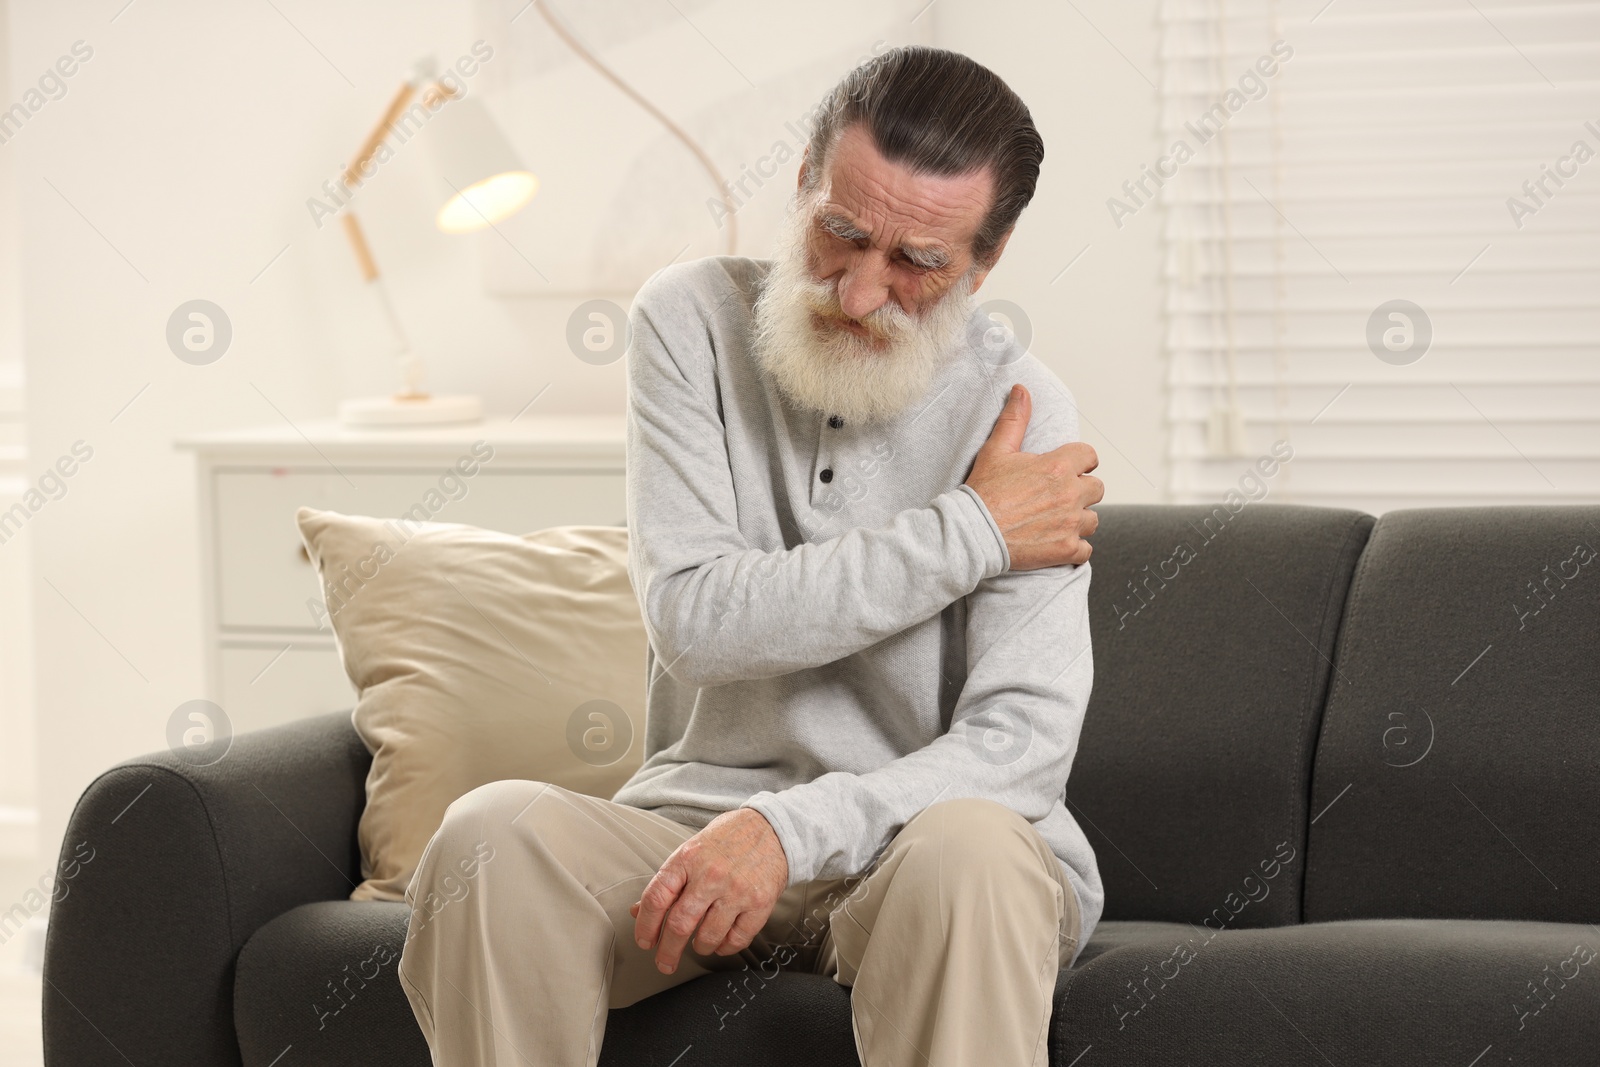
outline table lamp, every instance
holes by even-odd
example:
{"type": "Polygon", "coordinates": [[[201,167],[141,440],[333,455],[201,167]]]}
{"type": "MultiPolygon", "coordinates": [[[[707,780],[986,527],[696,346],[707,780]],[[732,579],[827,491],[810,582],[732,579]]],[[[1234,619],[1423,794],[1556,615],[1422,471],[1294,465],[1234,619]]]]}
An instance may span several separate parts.
{"type": "MultiPolygon", "coordinates": [[[[452,191],[435,216],[437,228],[446,233],[466,233],[487,227],[521,209],[537,191],[538,179],[522,165],[480,98],[466,96],[437,78],[433,59],[420,60],[343,173],[344,184],[354,189],[370,176],[367,168],[413,97],[419,94],[428,116],[420,131],[428,142],[437,167],[452,191]]],[[[424,389],[425,369],[421,356],[413,350],[402,327],[355,214],[346,205],[340,218],[365,282],[373,286],[398,339],[401,388],[390,396],[349,399],[339,405],[340,422],[353,427],[399,427],[475,422],[482,417],[482,403],[476,395],[434,395],[424,389]]]]}
{"type": "MultiPolygon", "coordinates": [[[[446,233],[464,233],[488,226],[522,208],[538,189],[538,179],[523,167],[485,106],[476,98],[467,98],[436,78],[433,59],[418,62],[411,77],[399,89],[384,115],[343,174],[345,183],[359,185],[371,160],[414,95],[420,93],[433,118],[427,123],[426,138],[453,193],[436,214],[436,225],[446,233]]],[[[340,420],[351,426],[399,426],[478,421],[483,407],[476,396],[434,396],[424,391],[422,359],[411,350],[354,214],[346,208],[341,219],[365,279],[375,287],[384,310],[400,341],[401,390],[388,397],[351,400],[340,404],[340,420]]],[[[655,118],[696,157],[723,202],[728,256],[736,254],[738,237],[737,214],[730,183],[723,180],[713,161],[683,128],[599,60],[544,4],[536,0],[531,5],[559,37],[582,59],[655,118]]]]}

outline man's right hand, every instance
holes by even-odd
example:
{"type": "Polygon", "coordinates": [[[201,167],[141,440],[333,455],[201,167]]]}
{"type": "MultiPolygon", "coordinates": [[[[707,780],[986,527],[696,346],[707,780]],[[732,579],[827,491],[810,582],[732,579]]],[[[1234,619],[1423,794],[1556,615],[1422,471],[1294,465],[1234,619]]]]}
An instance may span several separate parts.
{"type": "Polygon", "coordinates": [[[1066,564],[1082,564],[1088,560],[1093,548],[1085,539],[1098,527],[1098,516],[1090,507],[1104,498],[1104,482],[1088,473],[1096,468],[1099,459],[1093,447],[1081,442],[1068,443],[1048,453],[1036,454],[1019,451],[1031,416],[1031,397],[1021,383],[1014,385],[987,441],[979,450],[965,484],[977,492],[1001,530],[1009,552],[1012,570],[1028,570],[1066,564]]]}

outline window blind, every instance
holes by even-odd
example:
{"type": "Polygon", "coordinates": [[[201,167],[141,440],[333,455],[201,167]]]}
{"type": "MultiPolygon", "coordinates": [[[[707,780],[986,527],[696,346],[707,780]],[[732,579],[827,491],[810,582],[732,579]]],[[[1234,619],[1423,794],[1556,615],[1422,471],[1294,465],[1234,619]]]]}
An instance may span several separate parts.
{"type": "Polygon", "coordinates": [[[1600,12],[1597,2],[1509,3],[1484,0],[1167,0],[1161,8],[1161,157],[1146,162],[1107,206],[1115,222],[1157,206],[1162,216],[1170,496],[1177,502],[1216,502],[1279,440],[1290,442],[1294,455],[1269,482],[1273,500],[1385,510],[1409,506],[1600,501],[1600,12]]]}

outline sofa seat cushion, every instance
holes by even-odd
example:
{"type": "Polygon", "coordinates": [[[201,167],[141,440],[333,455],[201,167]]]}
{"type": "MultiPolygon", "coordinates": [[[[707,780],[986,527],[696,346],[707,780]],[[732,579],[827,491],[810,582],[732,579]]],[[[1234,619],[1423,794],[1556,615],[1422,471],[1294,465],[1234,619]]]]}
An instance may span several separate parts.
{"type": "MultiPolygon", "coordinates": [[[[409,909],[401,902],[337,900],[304,905],[282,915],[258,930],[241,951],[236,970],[234,1012],[244,1067],[344,1067],[356,1063],[381,1063],[389,1067],[431,1067],[428,1051],[396,973],[406,935],[409,909]]],[[[857,1067],[848,991],[830,979],[813,974],[781,973],[771,979],[754,970],[747,974],[705,976],[609,1014],[601,1067],[671,1063],[693,1045],[692,1062],[702,1067],[748,1067],[753,1064],[793,1067],[857,1067]]]]}
{"type": "Polygon", "coordinates": [[[305,904],[281,915],[255,931],[239,954],[234,977],[234,1018],[244,1067],[370,1063],[430,1067],[429,1052],[398,979],[397,967],[406,936],[410,909],[402,902],[336,900],[305,904]]]}
{"type": "Polygon", "coordinates": [[[1193,936],[1195,928],[1186,923],[1151,921],[1117,920],[1100,922],[1074,964],[1074,970],[1081,968],[1096,958],[1109,952],[1136,944],[1150,942],[1170,948],[1186,936],[1193,936]]]}
{"type": "Polygon", "coordinates": [[[1092,1046],[1094,1067],[1158,1067],[1203,1061],[1208,1063],[1353,1064],[1591,1063],[1600,1041],[1600,931],[1588,925],[1501,920],[1367,919],[1263,929],[1189,929],[1188,938],[1144,939],[1102,953],[1061,977],[1052,1026],[1051,1063],[1068,1064],[1092,1046]]]}
{"type": "MultiPolygon", "coordinates": [[[[240,954],[235,973],[234,1013],[244,1067],[346,1067],[353,1063],[382,1063],[389,1067],[431,1067],[428,1052],[395,971],[407,932],[408,908],[404,903],[338,900],[303,905],[272,920],[251,937],[240,954]]],[[[753,1064],[802,1067],[857,1067],[847,989],[820,975],[784,972],[771,979],[756,970],[744,976],[712,975],[688,982],[609,1014],[601,1067],[672,1062],[692,1045],[698,1067],[748,1067],[753,1064]]],[[[1079,956],[1077,972],[1100,956],[1143,948],[1159,957],[1192,928],[1184,924],[1147,922],[1102,922],[1079,956]]],[[[1056,993],[1057,1016],[1067,987],[1068,971],[1060,972],[1056,993]]]]}

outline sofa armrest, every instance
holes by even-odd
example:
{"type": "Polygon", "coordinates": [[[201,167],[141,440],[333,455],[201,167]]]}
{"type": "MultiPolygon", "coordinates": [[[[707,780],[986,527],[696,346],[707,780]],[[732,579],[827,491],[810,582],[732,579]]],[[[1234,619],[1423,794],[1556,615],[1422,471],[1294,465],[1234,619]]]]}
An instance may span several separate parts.
{"type": "Polygon", "coordinates": [[[233,966],[243,944],[264,923],[303,903],[347,897],[361,877],[356,833],[370,757],[344,711],[236,736],[226,755],[212,766],[194,767],[167,751],[122,762],[94,780],[77,803],[64,838],[46,940],[43,997],[44,1053],[48,1067],[93,1067],[139,1063],[238,1065],[241,1061],[233,1024],[233,966]]]}

